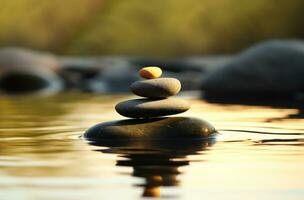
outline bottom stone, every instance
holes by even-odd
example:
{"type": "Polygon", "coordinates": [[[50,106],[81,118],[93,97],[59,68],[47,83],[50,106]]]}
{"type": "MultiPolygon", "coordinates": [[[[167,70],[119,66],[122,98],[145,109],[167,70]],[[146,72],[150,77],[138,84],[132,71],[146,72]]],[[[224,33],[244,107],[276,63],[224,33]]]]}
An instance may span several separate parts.
{"type": "Polygon", "coordinates": [[[203,120],[197,118],[177,117],[165,117],[163,118],[141,119],[133,119],[114,121],[101,123],[96,125],[89,129],[85,132],[84,137],[91,140],[100,140],[104,139],[109,140],[114,140],[137,139],[148,140],[152,139],[165,140],[188,139],[206,139],[214,136],[218,133],[213,126],[209,123],[203,120]]]}

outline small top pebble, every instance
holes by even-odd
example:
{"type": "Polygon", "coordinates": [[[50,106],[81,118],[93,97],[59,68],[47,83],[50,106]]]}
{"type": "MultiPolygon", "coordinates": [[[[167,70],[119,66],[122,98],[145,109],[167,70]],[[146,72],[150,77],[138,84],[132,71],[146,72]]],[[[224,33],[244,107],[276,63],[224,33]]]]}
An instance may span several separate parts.
{"type": "Polygon", "coordinates": [[[141,77],[148,79],[153,79],[157,78],[161,76],[162,72],[161,68],[154,66],[150,66],[148,67],[144,67],[140,69],[139,73],[141,77]]]}

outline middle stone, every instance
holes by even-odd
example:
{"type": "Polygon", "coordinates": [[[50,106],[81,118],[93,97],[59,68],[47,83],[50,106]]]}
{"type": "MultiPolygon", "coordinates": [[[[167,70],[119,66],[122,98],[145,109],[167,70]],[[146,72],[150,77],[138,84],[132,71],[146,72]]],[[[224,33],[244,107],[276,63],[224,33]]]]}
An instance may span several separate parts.
{"type": "Polygon", "coordinates": [[[180,90],[181,89],[181,85],[180,81],[174,78],[158,78],[156,79],[152,79],[134,82],[130,87],[131,91],[135,94],[139,96],[151,98],[165,98],[176,95],[180,90]]]}
{"type": "Polygon", "coordinates": [[[136,99],[124,101],[117,104],[115,108],[117,112],[123,116],[133,118],[150,118],[164,116],[177,114],[182,113],[186,111],[190,108],[190,106],[186,101],[178,99],[170,98],[168,99],[136,99]]]}

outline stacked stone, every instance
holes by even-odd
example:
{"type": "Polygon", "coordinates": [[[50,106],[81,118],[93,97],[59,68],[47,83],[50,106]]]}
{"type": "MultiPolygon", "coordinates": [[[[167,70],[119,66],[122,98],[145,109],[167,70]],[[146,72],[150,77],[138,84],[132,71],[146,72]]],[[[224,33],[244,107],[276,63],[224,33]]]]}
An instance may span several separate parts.
{"type": "Polygon", "coordinates": [[[139,72],[140,76],[148,80],[135,81],[130,87],[134,94],[143,97],[143,98],[129,100],[118,103],[115,108],[117,112],[123,116],[136,119],[129,119],[105,122],[96,125],[87,130],[83,137],[93,140],[98,140],[99,143],[103,141],[105,146],[111,143],[117,145],[122,141],[125,144],[151,148],[151,140],[159,142],[163,140],[167,142],[170,141],[174,143],[175,146],[180,140],[184,146],[184,139],[212,139],[217,132],[213,126],[206,121],[197,118],[189,117],[162,117],[165,116],[182,113],[188,110],[190,106],[186,101],[175,98],[173,96],[179,93],[181,86],[180,81],[174,78],[160,78],[162,72],[160,68],[156,67],[144,67],[139,72]]]}
{"type": "Polygon", "coordinates": [[[165,116],[177,114],[182,113],[188,110],[190,106],[186,101],[179,99],[170,97],[177,95],[181,89],[181,84],[179,80],[174,78],[160,78],[162,71],[159,67],[144,67],[139,71],[140,77],[147,79],[134,82],[130,87],[134,94],[145,98],[134,99],[121,102],[117,104],[115,108],[118,113],[123,116],[131,118],[152,118],[165,116]]]}

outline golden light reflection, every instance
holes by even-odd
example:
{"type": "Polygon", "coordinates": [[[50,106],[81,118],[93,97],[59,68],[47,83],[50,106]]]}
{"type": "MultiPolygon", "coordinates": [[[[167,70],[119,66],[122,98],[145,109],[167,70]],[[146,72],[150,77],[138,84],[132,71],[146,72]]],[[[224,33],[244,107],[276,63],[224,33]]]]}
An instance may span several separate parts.
{"type": "MultiPolygon", "coordinates": [[[[126,149],[122,152],[102,152],[109,148],[88,145],[86,141],[78,137],[88,128],[96,123],[122,118],[114,112],[115,103],[126,96],[104,96],[84,95],[78,98],[72,94],[68,94],[60,96],[37,100],[39,104],[35,107],[31,106],[32,99],[23,100],[4,98],[0,99],[1,109],[0,122],[0,193],[8,192],[7,188],[15,187],[17,192],[29,189],[36,191],[52,189],[53,193],[63,191],[75,199],[81,193],[85,193],[92,199],[98,199],[95,195],[101,191],[110,193],[114,196],[131,194],[153,197],[161,197],[181,193],[186,195],[192,193],[188,190],[221,191],[232,191],[240,192],[250,190],[259,192],[267,190],[281,191],[286,190],[298,190],[303,191],[303,182],[304,176],[303,169],[304,163],[303,144],[304,138],[302,125],[304,119],[292,117],[299,111],[295,109],[274,108],[259,106],[238,106],[214,104],[210,104],[200,100],[190,100],[193,107],[185,115],[198,117],[206,120],[213,124],[220,132],[215,144],[206,148],[202,146],[191,152],[185,150],[182,156],[175,153],[181,151],[184,147],[175,148],[167,154],[139,155],[136,149],[126,149]],[[121,154],[128,154],[128,157],[120,157],[121,154]]],[[[52,195],[46,191],[42,196],[46,198],[52,195]]]]}

